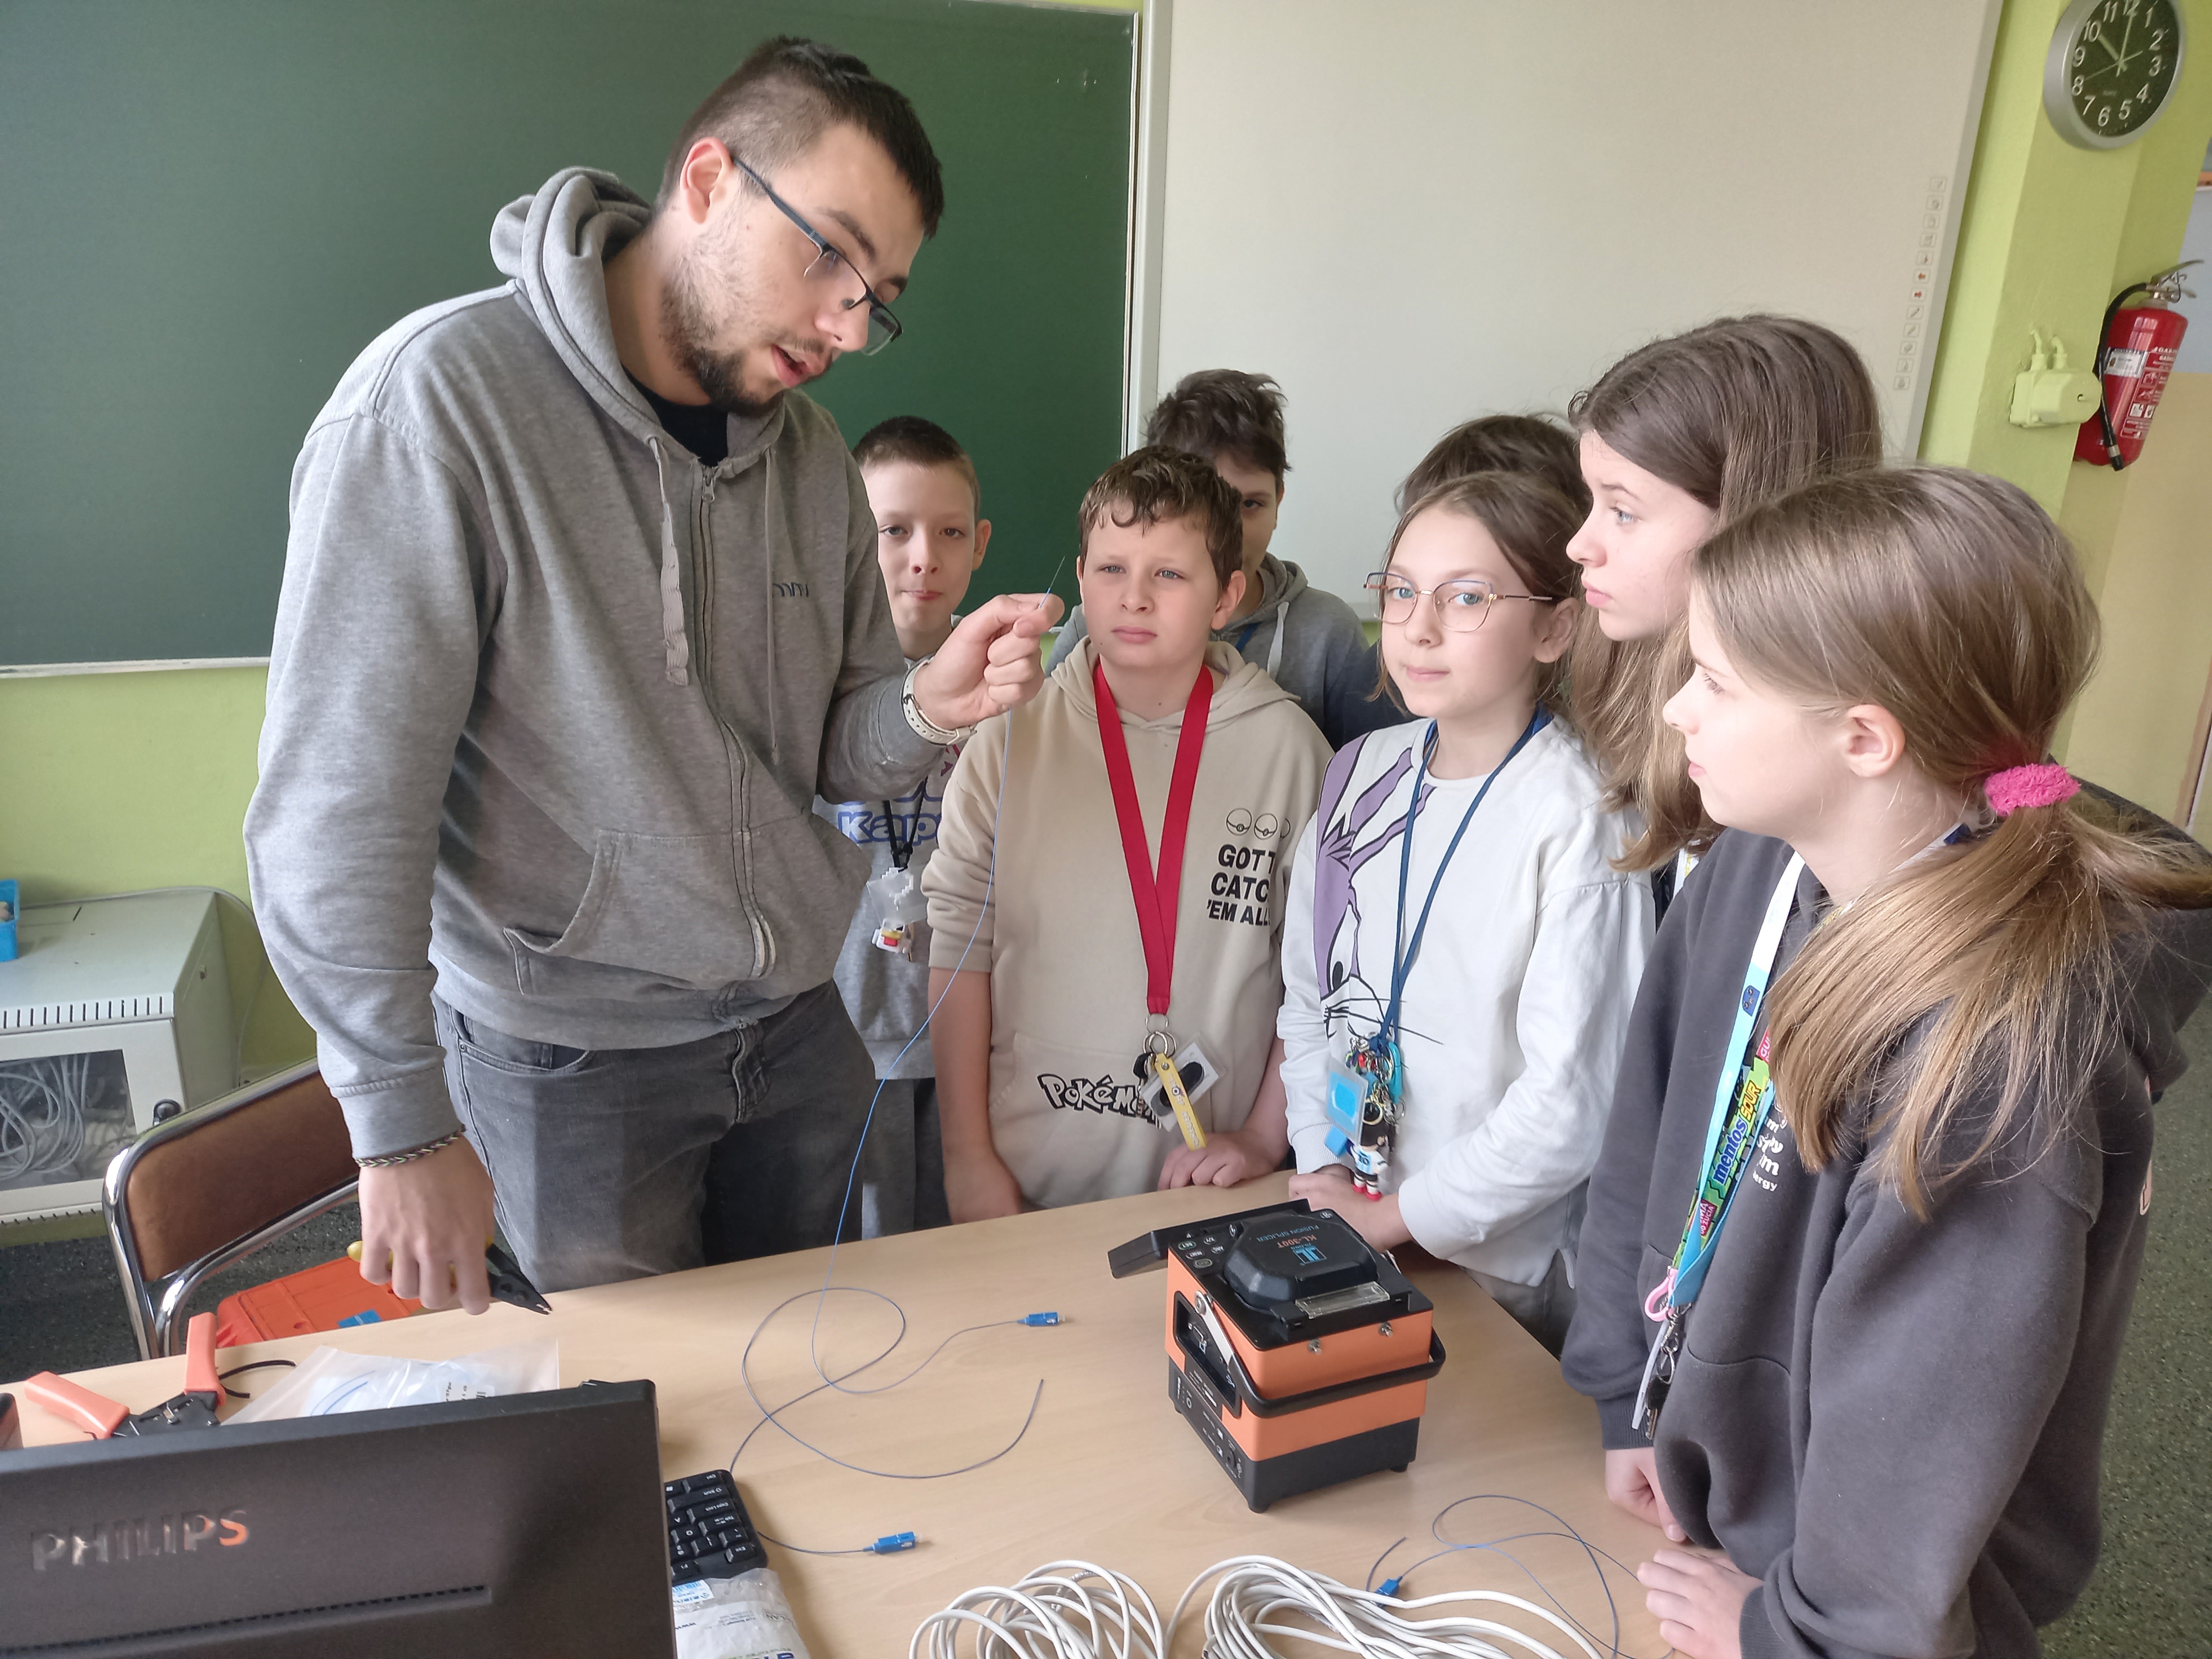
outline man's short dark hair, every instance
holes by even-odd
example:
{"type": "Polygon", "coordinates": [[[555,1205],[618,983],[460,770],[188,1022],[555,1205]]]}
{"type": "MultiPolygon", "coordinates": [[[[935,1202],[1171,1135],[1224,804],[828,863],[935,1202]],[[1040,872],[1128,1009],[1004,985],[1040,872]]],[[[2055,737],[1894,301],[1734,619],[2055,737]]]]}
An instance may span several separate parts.
{"type": "Polygon", "coordinates": [[[1196,454],[1211,463],[1225,453],[1273,476],[1279,495],[1287,470],[1284,416],[1285,398],[1277,382],[1270,376],[1227,369],[1196,371],[1183,377],[1152,411],[1146,429],[1146,443],[1196,454]]]}
{"type": "Polygon", "coordinates": [[[980,514],[980,483],[972,459],[946,429],[922,417],[907,415],[890,417],[870,428],[853,447],[854,459],[865,470],[875,465],[902,462],[919,465],[951,467],[961,472],[970,486],[980,514]]]}
{"type": "Polygon", "coordinates": [[[763,43],[706,99],[684,125],[665,162],[656,211],[673,198],[685,157],[700,137],[717,137],[740,160],[774,183],[776,172],[809,150],[833,125],[849,125],[860,129],[885,150],[920,207],[925,236],[934,236],[945,206],[940,166],[911,103],[902,93],[875,78],[863,61],[828,46],[797,37],[779,37],[763,43]]]}
{"type": "Polygon", "coordinates": [[[1086,554],[1091,529],[1109,519],[1119,528],[1189,520],[1200,532],[1219,585],[1225,589],[1231,576],[1242,571],[1242,510],[1239,495],[1206,460],[1192,453],[1155,445],[1135,450],[1110,466],[1088,490],[1079,510],[1079,560],[1086,554]]]}
{"type": "Polygon", "coordinates": [[[1454,428],[1436,443],[1400,486],[1395,502],[1401,515],[1410,505],[1446,484],[1480,472],[1500,471],[1534,477],[1553,484],[1586,517],[1591,496],[1580,471],[1577,437],[1564,426],[1540,416],[1500,414],[1475,418],[1454,428]]]}

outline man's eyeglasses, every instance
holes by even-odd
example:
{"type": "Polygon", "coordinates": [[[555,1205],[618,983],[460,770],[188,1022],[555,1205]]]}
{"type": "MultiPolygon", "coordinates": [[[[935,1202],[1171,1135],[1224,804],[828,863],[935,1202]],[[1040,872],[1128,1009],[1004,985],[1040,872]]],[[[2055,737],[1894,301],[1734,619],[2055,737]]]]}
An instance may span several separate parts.
{"type": "Polygon", "coordinates": [[[808,280],[826,283],[840,281],[840,271],[848,271],[860,283],[860,295],[839,301],[846,311],[865,301],[869,307],[867,336],[861,355],[874,355],[902,334],[902,325],[876,294],[855,265],[769,185],[764,179],[732,153],[732,163],[743,172],[817,248],[817,256],[804,272],[808,280]]]}
{"type": "Polygon", "coordinates": [[[1495,601],[1516,600],[1549,605],[1559,602],[1557,599],[1530,595],[1498,593],[1486,579],[1462,577],[1425,591],[1394,572],[1372,573],[1364,584],[1366,591],[1376,596],[1382,622],[1398,626],[1411,621],[1421,598],[1431,598],[1446,629],[1469,634],[1480,629],[1495,601]]]}

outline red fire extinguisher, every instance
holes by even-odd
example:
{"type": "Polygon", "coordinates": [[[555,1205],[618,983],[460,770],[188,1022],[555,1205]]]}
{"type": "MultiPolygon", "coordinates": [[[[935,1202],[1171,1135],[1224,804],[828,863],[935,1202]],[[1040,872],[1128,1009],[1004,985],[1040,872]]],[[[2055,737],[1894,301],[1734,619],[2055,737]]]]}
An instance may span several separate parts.
{"type": "Polygon", "coordinates": [[[2104,392],[2098,414],[2083,422],[2077,432],[2075,459],[2121,470],[2137,459],[2172,369],[2189,320],[2171,307],[2179,299],[2194,295],[2182,285],[2183,272],[2199,261],[2192,260],[2141,283],[2133,284],[2114,297],[2106,312],[2095,365],[2104,392]],[[2140,304],[2129,306],[2126,302],[2137,294],[2145,296],[2140,304]]]}

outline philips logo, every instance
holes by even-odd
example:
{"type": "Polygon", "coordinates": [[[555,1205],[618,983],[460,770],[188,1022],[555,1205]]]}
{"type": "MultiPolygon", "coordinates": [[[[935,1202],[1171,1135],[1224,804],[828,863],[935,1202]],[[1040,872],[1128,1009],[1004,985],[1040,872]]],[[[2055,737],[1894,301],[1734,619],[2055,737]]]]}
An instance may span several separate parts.
{"type": "Polygon", "coordinates": [[[160,1556],[174,1556],[241,1546],[251,1536],[242,1508],[216,1515],[202,1512],[102,1522],[67,1532],[41,1531],[30,1534],[33,1571],[111,1565],[160,1556]]]}
{"type": "Polygon", "coordinates": [[[773,590],[779,598],[811,597],[811,588],[808,583],[794,581],[778,581],[772,584],[773,590]]]}

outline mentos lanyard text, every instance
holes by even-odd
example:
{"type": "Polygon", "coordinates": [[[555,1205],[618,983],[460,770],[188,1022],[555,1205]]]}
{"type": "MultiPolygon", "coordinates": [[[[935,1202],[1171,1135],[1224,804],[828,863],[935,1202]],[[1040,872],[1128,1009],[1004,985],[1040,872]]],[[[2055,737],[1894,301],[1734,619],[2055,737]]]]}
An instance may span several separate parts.
{"type": "Polygon", "coordinates": [[[1421,946],[1431,910],[1453,856],[1488,792],[1509,764],[1550,721],[1549,711],[1539,708],[1507,752],[1479,787],[1443,854],[1408,944],[1405,932],[1413,830],[1430,760],[1437,740],[1437,726],[1432,720],[1424,735],[1403,828],[1390,994],[1382,1021],[1370,1037],[1354,1040],[1344,1065],[1332,1066],[1327,1109],[1332,1126],[1327,1142],[1334,1153],[1352,1158],[1354,1188],[1371,1198],[1379,1198],[1402,1109],[1402,1051],[1399,1035],[1405,989],[1421,946]]]}
{"type": "Polygon", "coordinates": [[[1765,995],[1805,861],[1793,854],[1778,882],[1752,949],[1718,1077],[1698,1188],[1669,1272],[1645,1304],[1646,1316],[1660,1322],[1638,1392],[1632,1420],[1652,1437],[1665,1394],[1671,1384],[1687,1310],[1694,1304],[1775,1096],[1768,1065],[1769,1041],[1759,1027],[1765,995]]]}

